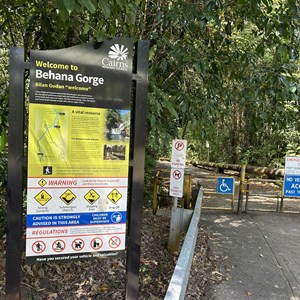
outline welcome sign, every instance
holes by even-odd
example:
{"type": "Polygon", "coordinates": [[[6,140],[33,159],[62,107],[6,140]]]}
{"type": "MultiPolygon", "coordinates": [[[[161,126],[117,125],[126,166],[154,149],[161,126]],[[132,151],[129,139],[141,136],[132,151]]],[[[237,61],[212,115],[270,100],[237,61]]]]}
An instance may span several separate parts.
{"type": "Polygon", "coordinates": [[[129,147],[130,131],[130,109],[132,78],[132,40],[124,38],[106,40],[101,44],[89,43],[66,49],[46,51],[30,51],[30,93],[28,147],[28,171],[26,252],[27,262],[43,262],[123,255],[125,251],[127,207],[129,147]]]}

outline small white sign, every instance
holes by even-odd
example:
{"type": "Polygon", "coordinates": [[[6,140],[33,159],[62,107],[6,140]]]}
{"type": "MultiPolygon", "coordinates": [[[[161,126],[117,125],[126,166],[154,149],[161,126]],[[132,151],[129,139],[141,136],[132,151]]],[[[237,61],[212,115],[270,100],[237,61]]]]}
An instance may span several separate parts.
{"type": "Polygon", "coordinates": [[[171,168],[170,181],[170,188],[169,195],[173,197],[177,197],[181,198],[183,196],[183,192],[184,174],[184,169],[176,168],[171,168]]]}
{"type": "Polygon", "coordinates": [[[300,157],[286,157],[285,164],[285,174],[288,175],[300,175],[300,157]]]}
{"type": "Polygon", "coordinates": [[[185,140],[181,140],[175,139],[177,140],[173,140],[172,145],[172,151],[171,164],[171,168],[185,168],[186,158],[187,141],[185,140]]]}

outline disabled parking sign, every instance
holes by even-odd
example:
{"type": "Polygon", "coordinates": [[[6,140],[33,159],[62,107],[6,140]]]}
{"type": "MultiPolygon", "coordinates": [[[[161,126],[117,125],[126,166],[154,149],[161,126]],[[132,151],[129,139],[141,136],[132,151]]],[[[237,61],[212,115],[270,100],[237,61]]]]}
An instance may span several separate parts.
{"type": "Polygon", "coordinates": [[[222,194],[233,194],[234,192],[234,178],[230,177],[219,177],[217,183],[217,193],[222,194]]]}

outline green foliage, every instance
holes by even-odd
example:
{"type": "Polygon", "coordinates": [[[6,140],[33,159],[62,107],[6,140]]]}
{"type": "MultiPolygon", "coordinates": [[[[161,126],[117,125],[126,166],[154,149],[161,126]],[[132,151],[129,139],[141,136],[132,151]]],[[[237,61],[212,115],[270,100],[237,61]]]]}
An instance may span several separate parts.
{"type": "Polygon", "coordinates": [[[8,89],[7,58],[8,49],[13,46],[24,47],[28,53],[28,49],[53,49],[67,47],[93,40],[99,41],[116,36],[126,36],[135,39],[149,39],[151,43],[150,53],[149,90],[147,120],[147,142],[146,181],[149,186],[154,159],[160,156],[165,157],[170,155],[170,142],[175,138],[187,138],[189,145],[188,154],[190,159],[207,159],[232,163],[239,163],[245,161],[254,165],[281,165],[285,155],[299,154],[299,97],[300,93],[299,52],[299,14],[300,0],[242,0],[234,1],[212,0],[174,0],[168,1],[126,0],[53,0],[47,1],[3,0],[0,5],[1,56],[0,91],[0,119],[1,183],[6,179],[6,154],[8,89]],[[210,144],[209,153],[205,145],[207,140],[210,144]]]}

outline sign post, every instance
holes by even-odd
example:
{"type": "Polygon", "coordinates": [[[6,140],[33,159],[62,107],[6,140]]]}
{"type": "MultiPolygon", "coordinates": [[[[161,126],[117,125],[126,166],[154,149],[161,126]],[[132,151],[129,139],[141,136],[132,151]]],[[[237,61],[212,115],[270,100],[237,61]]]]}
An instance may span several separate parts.
{"type": "Polygon", "coordinates": [[[173,205],[172,209],[169,239],[168,248],[169,252],[173,252],[178,250],[183,223],[184,209],[178,208],[178,198],[181,198],[183,195],[184,179],[184,170],[186,162],[186,156],[187,140],[180,140],[176,139],[178,140],[173,140],[172,145],[171,169],[170,176],[170,184],[169,195],[173,197],[173,205]]]}
{"type": "Polygon", "coordinates": [[[10,66],[10,113],[8,187],[8,223],[6,273],[6,299],[21,299],[20,285],[23,187],[22,171],[23,165],[23,129],[20,123],[24,118],[24,89],[24,70],[30,69],[30,93],[28,139],[27,216],[26,243],[26,258],[29,263],[36,263],[116,256],[127,254],[127,268],[126,299],[138,299],[138,279],[141,236],[141,218],[143,191],[145,131],[145,114],[135,113],[131,117],[131,111],[146,111],[147,80],[149,41],[139,41],[136,45],[136,74],[132,74],[133,50],[132,40],[125,38],[115,38],[99,44],[89,43],[65,49],[46,51],[31,51],[30,64],[24,62],[24,50],[16,48],[11,50],[10,66]],[[132,99],[132,81],[136,81],[132,99]],[[127,207],[137,209],[133,215],[127,207]]]}

